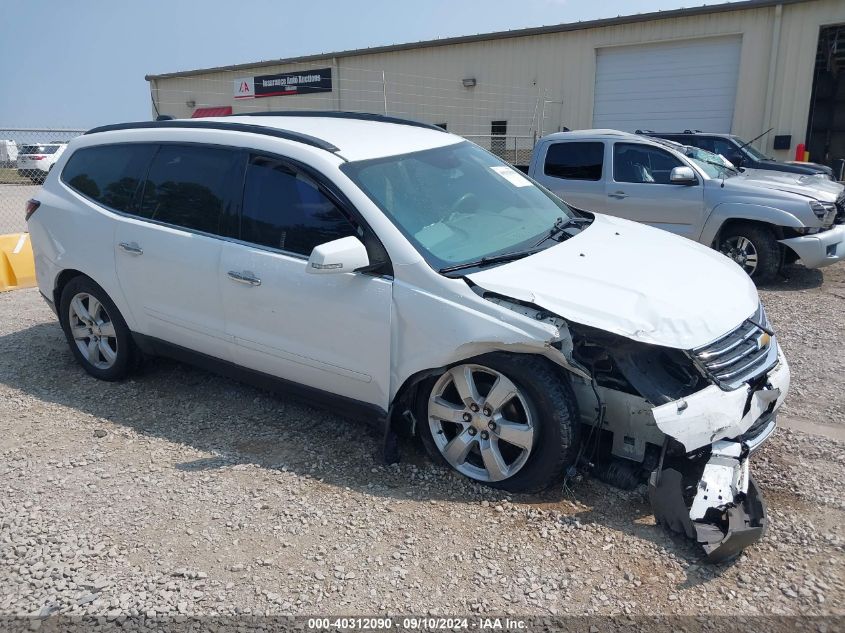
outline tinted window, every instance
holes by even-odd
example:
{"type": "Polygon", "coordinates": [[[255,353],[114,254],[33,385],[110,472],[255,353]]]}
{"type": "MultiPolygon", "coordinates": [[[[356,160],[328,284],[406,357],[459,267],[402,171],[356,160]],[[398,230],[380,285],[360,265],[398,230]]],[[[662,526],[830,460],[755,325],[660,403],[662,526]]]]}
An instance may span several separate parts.
{"type": "Polygon", "coordinates": [[[162,145],[154,158],[144,185],[143,197],[138,214],[147,218],[187,228],[212,233],[218,233],[226,206],[231,202],[226,195],[230,182],[237,178],[239,161],[237,151],[193,145],[162,145]]]}
{"type": "Polygon", "coordinates": [[[544,170],[546,175],[567,179],[599,181],[602,177],[602,173],[604,149],[604,144],[599,142],[568,142],[566,143],[557,143],[550,146],[547,153],[544,170]]]}
{"type": "Polygon", "coordinates": [[[62,173],[62,180],[78,192],[110,208],[122,211],[131,211],[131,204],[151,158],[155,150],[155,145],[147,144],[124,144],[91,147],[79,149],[69,159],[62,173]]]}
{"type": "Polygon", "coordinates": [[[314,246],[344,237],[357,235],[356,229],[332,201],[324,195],[313,181],[279,160],[257,156],[252,158],[248,167],[245,184],[241,225],[241,239],[254,243],[309,256],[314,246]]]}
{"type": "Polygon", "coordinates": [[[720,154],[728,160],[736,164],[741,163],[741,152],[735,144],[728,140],[720,138],[713,138],[712,141],[713,149],[711,151],[716,154],[720,154]]]}
{"type": "Polygon", "coordinates": [[[667,135],[662,137],[681,144],[688,145],[698,146],[696,139],[701,138],[694,135],[667,135]]]}
{"type": "Polygon", "coordinates": [[[614,181],[619,182],[669,184],[669,174],[673,168],[683,166],[682,162],[664,150],[650,146],[632,143],[615,143],[614,148],[614,181]]]}

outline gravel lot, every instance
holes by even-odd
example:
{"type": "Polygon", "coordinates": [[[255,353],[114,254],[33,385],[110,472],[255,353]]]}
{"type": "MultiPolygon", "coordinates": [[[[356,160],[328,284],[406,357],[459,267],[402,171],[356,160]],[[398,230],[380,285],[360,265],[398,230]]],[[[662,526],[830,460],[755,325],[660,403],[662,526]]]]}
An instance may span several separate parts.
{"type": "Polygon", "coordinates": [[[845,370],[845,264],[821,272],[793,268],[789,278],[761,291],[791,364],[794,382],[781,429],[754,460],[753,469],[769,504],[771,527],[764,541],[727,566],[706,565],[694,546],[654,525],[644,488],[627,493],[590,480],[537,497],[508,496],[468,482],[429,462],[413,441],[404,442],[402,463],[386,467],[378,461],[379,440],[363,426],[167,360],[153,360],[132,380],[118,384],[98,383],[73,362],[54,317],[34,289],[0,295],[0,615],[92,614],[120,622],[127,616],[262,614],[719,614],[845,615],[845,370]]]}

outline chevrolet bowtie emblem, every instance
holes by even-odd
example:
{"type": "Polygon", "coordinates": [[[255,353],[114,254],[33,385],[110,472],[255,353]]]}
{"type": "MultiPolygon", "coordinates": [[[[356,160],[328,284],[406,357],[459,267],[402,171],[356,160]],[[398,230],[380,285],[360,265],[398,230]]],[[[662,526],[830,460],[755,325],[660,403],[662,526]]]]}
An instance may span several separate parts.
{"type": "Polygon", "coordinates": [[[768,333],[764,332],[758,340],[758,347],[761,349],[768,347],[771,341],[771,337],[768,333]]]}

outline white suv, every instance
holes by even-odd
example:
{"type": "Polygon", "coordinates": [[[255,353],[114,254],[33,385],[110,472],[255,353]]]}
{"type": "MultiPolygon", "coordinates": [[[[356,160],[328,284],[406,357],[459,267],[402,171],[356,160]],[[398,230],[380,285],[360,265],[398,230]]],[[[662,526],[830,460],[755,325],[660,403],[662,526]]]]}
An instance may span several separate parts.
{"type": "Polygon", "coordinates": [[[17,156],[17,170],[19,175],[26,177],[37,183],[43,182],[46,177],[67,147],[67,143],[48,143],[44,144],[22,145],[17,156]]]}
{"type": "Polygon", "coordinates": [[[57,313],[74,356],[89,374],[110,381],[127,376],[143,354],[169,355],[273,388],[279,387],[374,423],[384,434],[387,457],[394,458],[396,431],[404,424],[417,433],[432,456],[470,478],[511,491],[536,491],[589,464],[604,479],[627,486],[649,478],[657,518],[699,540],[713,559],[727,558],[760,536],[765,524],[762,501],[748,471],[748,455],[775,429],[775,413],[789,389],[789,369],[768,324],[753,284],[735,263],[708,248],[652,228],[602,215],[577,212],[487,151],[433,126],[372,115],[341,113],[277,114],[126,124],[95,129],[74,140],[27,211],[40,290],[57,313]]]}

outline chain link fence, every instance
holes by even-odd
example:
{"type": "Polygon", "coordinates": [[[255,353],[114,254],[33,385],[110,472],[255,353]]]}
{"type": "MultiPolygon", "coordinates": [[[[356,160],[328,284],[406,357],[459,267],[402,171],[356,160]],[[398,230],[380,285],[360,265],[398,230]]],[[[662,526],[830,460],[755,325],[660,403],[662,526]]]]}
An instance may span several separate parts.
{"type": "Polygon", "coordinates": [[[499,135],[481,135],[469,134],[464,137],[494,154],[503,160],[517,167],[527,168],[536,140],[533,136],[499,135]]]}
{"type": "MultiPolygon", "coordinates": [[[[276,110],[335,110],[379,113],[434,123],[477,144],[515,166],[526,168],[537,139],[547,132],[555,130],[556,110],[562,102],[549,100],[538,87],[474,84],[470,87],[456,79],[377,70],[346,68],[336,70],[331,91],[313,94],[241,100],[233,97],[233,87],[240,72],[222,72],[209,76],[180,78],[174,81],[152,82],[151,87],[155,114],[186,118],[221,115],[221,111],[234,113],[276,110]]],[[[69,141],[85,130],[46,127],[42,128],[0,128],[0,235],[25,231],[24,210],[27,199],[36,196],[38,188],[64,151],[69,141]]]]}
{"type": "Polygon", "coordinates": [[[26,201],[34,196],[49,171],[61,155],[70,140],[84,132],[84,130],[60,128],[0,128],[0,235],[26,231],[24,212],[26,201]]]}

